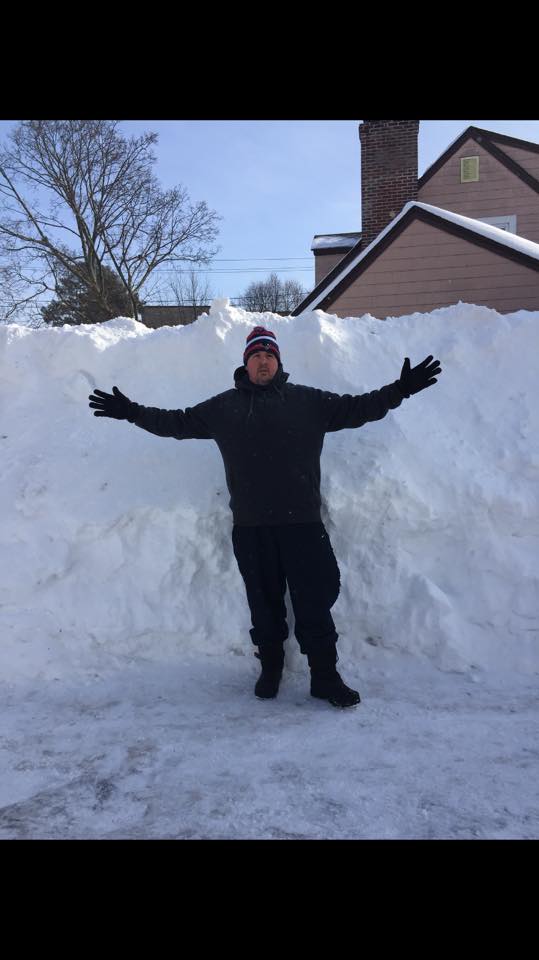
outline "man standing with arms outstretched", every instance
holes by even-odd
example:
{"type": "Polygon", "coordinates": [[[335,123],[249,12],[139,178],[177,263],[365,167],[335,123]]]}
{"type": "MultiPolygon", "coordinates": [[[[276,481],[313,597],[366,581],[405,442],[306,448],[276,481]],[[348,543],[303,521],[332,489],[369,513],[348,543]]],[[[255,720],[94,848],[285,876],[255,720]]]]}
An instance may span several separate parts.
{"type": "Polygon", "coordinates": [[[338,637],[330,611],[340,593],[340,571],[320,513],[320,459],[325,434],[381,419],[405,399],[437,382],[442,367],[430,356],[412,369],[406,357],[399,379],[379,389],[359,396],[341,395],[287,382],[290,374],[284,372],[275,335],[264,327],[255,327],[248,336],[241,366],[234,372],[234,388],[184,410],[166,410],[142,406],[129,400],[114,386],[112,395],[96,389],[89,399],[95,415],[123,419],[161,437],[211,439],[217,443],[223,458],[233,520],[232,545],[245,586],[252,619],[251,637],[263,667],[255,688],[255,696],[265,699],[276,697],[284,664],[284,642],[288,635],[284,597],[287,583],[295,616],[295,635],[311,670],[311,694],[341,708],[359,704],[360,695],[345,684],[336,669],[338,637]]]}

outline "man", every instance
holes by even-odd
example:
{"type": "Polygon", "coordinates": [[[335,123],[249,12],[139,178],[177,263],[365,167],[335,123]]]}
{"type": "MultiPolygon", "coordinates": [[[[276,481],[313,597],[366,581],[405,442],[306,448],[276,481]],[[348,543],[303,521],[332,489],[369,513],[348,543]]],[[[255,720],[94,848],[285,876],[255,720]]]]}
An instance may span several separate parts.
{"type": "Polygon", "coordinates": [[[95,415],[124,419],[161,437],[213,439],[222,453],[233,518],[232,546],[245,586],[252,619],[251,636],[263,668],[255,687],[255,696],[265,699],[277,696],[284,660],[284,642],[288,635],[284,598],[287,582],[295,617],[295,635],[311,670],[311,694],[341,708],[359,704],[360,694],[346,686],[336,669],[338,637],[330,611],[340,592],[340,573],[329,538],[320,516],[320,458],[325,434],[381,419],[409,396],[435,383],[441,368],[431,355],[413,369],[406,357],[399,380],[376,391],[359,396],[341,395],[287,382],[274,332],[256,326],[247,337],[242,366],[233,373],[236,387],[185,410],[167,410],[145,407],[131,401],[114,386],[112,395],[96,389],[89,399],[95,415]]]}

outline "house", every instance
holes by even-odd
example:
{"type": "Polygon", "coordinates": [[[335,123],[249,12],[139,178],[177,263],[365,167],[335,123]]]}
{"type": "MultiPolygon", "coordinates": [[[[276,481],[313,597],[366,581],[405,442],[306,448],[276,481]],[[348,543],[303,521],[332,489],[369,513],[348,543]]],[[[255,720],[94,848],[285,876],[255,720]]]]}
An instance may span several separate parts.
{"type": "Polygon", "coordinates": [[[359,127],[362,156],[362,233],[315,235],[312,247],[315,258],[315,289],[293,310],[293,316],[316,308],[342,316],[358,316],[367,313],[379,318],[429,311],[461,301],[487,305],[504,314],[520,309],[539,310],[539,145],[469,126],[418,179],[417,148],[419,121],[366,120],[359,127]]]}
{"type": "Polygon", "coordinates": [[[208,313],[210,309],[209,305],[200,306],[184,305],[144,305],[141,310],[141,322],[147,326],[152,328],[156,328],[164,326],[185,325],[193,322],[203,313],[208,313]]]}

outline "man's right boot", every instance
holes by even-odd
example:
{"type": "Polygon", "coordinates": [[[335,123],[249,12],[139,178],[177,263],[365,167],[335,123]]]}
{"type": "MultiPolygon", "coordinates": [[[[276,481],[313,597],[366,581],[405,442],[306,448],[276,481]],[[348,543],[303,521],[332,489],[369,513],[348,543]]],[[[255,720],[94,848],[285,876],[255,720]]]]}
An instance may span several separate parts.
{"type": "Polygon", "coordinates": [[[311,696],[329,701],[334,706],[343,708],[347,707],[356,706],[360,701],[360,696],[358,692],[348,687],[344,682],[338,672],[335,669],[331,671],[319,673],[314,671],[311,675],[311,696]]]}
{"type": "Polygon", "coordinates": [[[266,699],[275,698],[278,691],[283,669],[284,661],[284,649],[282,645],[277,646],[259,645],[259,652],[254,654],[261,660],[262,670],[260,676],[255,686],[255,697],[262,699],[266,699]]]}
{"type": "Polygon", "coordinates": [[[360,702],[360,696],[358,692],[348,687],[344,682],[336,669],[336,663],[338,659],[336,648],[332,647],[324,651],[319,651],[308,654],[308,660],[311,672],[311,684],[310,688],[311,696],[329,701],[334,706],[343,708],[355,706],[360,702]]]}

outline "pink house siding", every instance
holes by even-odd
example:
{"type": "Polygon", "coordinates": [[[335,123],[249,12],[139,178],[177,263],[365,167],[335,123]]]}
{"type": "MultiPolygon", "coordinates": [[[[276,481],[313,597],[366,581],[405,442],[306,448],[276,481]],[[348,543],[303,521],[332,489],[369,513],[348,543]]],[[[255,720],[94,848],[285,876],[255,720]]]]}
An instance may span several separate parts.
{"type": "Polygon", "coordinates": [[[379,318],[425,312],[462,301],[492,307],[502,314],[522,309],[539,310],[539,271],[479,246],[430,224],[415,220],[353,281],[348,288],[324,309],[340,316],[360,316],[367,312],[379,318]]]}
{"type": "MultiPolygon", "coordinates": [[[[510,171],[473,139],[468,139],[418,191],[418,201],[427,203],[474,218],[516,215],[516,234],[539,243],[539,194],[510,171]],[[479,156],[479,182],[460,183],[460,158],[468,156],[479,156]]],[[[539,171],[533,164],[539,165],[539,156],[525,151],[516,151],[522,154],[526,153],[526,162],[529,166],[529,172],[539,176],[539,171]]],[[[504,146],[503,151],[509,156],[516,149],[504,146]]]]}
{"type": "Polygon", "coordinates": [[[315,257],[315,286],[340,262],[345,255],[345,252],[335,254],[320,254],[315,257]]]}
{"type": "Polygon", "coordinates": [[[525,169],[529,173],[539,180],[539,151],[535,152],[518,147],[513,146],[509,146],[505,144],[494,143],[499,149],[525,169]]]}

